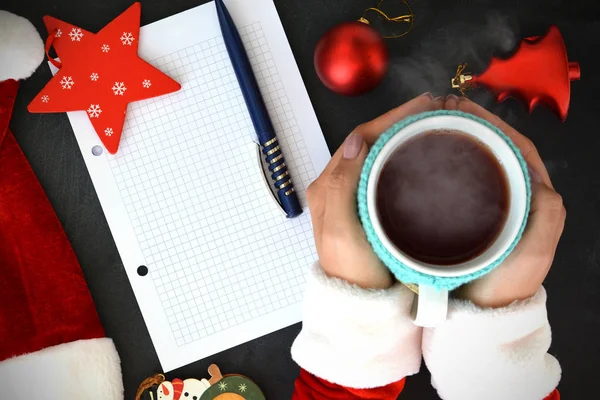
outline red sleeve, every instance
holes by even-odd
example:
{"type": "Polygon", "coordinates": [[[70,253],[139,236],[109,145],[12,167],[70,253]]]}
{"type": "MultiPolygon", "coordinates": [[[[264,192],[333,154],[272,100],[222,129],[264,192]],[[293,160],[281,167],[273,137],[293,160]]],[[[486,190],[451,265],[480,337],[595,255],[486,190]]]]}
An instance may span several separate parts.
{"type": "MultiPolygon", "coordinates": [[[[335,400],[339,399],[348,400],[361,400],[366,399],[389,400],[396,400],[398,396],[403,390],[405,382],[405,378],[399,381],[389,384],[385,386],[371,389],[358,389],[350,388],[338,385],[319,378],[302,369],[299,376],[295,382],[295,389],[292,400],[335,400]]],[[[547,400],[560,400],[550,398],[547,400]]]]}
{"type": "Polygon", "coordinates": [[[555,389],[549,396],[544,399],[545,400],[560,400],[560,395],[557,389],[555,389]]]}
{"type": "MultiPolygon", "coordinates": [[[[339,399],[348,400],[366,400],[370,399],[385,400],[396,400],[404,387],[406,378],[382,387],[370,389],[355,389],[341,386],[319,378],[301,368],[299,377],[295,380],[295,389],[292,400],[335,400],[339,399]]],[[[545,400],[560,400],[560,393],[555,389],[545,400]]]]}

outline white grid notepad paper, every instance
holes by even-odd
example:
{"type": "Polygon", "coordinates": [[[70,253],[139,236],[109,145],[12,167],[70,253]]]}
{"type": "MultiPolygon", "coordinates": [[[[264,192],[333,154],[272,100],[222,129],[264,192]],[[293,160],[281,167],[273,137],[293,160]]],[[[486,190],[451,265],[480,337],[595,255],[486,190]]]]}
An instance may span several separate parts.
{"type": "Polygon", "coordinates": [[[305,190],[329,161],[328,151],[273,4],[271,0],[241,0],[226,2],[239,29],[272,120],[296,189],[305,211],[299,218],[286,219],[267,192],[252,138],[253,128],[220,32],[213,2],[141,28],[139,55],[182,84],[178,93],[130,104],[118,153],[96,156],[90,151],[99,141],[84,113],[69,113],[69,117],[163,368],[168,371],[299,321],[304,278],[307,268],[316,258],[309,213],[306,205],[305,190]],[[149,273],[141,277],[137,272],[139,265],[147,266],[149,273]]]}

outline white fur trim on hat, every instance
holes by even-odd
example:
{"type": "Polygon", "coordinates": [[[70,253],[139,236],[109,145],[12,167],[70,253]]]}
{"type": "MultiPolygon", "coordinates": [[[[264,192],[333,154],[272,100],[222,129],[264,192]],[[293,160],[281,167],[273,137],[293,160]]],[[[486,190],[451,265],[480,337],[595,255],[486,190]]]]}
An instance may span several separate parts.
{"type": "Polygon", "coordinates": [[[557,386],[561,375],[561,369],[557,360],[547,353],[551,342],[551,332],[546,310],[546,292],[542,287],[536,295],[527,300],[514,303],[504,308],[496,309],[480,309],[471,302],[451,300],[447,321],[437,328],[425,329],[423,335],[423,356],[432,376],[432,383],[443,400],[541,400],[548,396],[557,386]]]}
{"type": "Polygon", "coordinates": [[[292,357],[302,368],[323,379],[343,386],[355,388],[372,388],[386,385],[418,372],[421,361],[421,328],[414,325],[411,316],[411,309],[415,294],[399,283],[387,290],[366,290],[350,284],[339,279],[327,277],[318,264],[311,268],[304,300],[304,314],[302,330],[292,346],[292,357]]]}
{"type": "Polygon", "coordinates": [[[9,79],[21,80],[27,78],[32,75],[44,59],[44,45],[35,27],[26,19],[6,11],[0,10],[0,82],[9,79]]]}
{"type": "Polygon", "coordinates": [[[32,353],[9,359],[0,362],[0,398],[15,400],[29,400],[33,399],[56,400],[76,399],[97,400],[123,400],[123,390],[120,361],[112,340],[105,338],[98,339],[81,340],[51,347],[32,353]]]}

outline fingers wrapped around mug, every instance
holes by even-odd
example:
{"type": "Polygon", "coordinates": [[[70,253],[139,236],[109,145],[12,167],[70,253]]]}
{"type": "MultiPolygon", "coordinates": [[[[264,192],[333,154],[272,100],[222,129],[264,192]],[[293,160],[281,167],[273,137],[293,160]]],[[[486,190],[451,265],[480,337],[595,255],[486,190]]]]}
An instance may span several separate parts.
{"type": "Polygon", "coordinates": [[[403,105],[379,117],[356,128],[346,139],[340,149],[335,153],[323,172],[310,186],[307,193],[308,201],[313,223],[317,252],[324,271],[329,275],[340,278],[363,287],[376,288],[383,288],[391,286],[393,282],[391,275],[375,254],[368,242],[357,215],[356,194],[361,173],[369,147],[383,131],[407,116],[426,111],[440,109],[443,105],[443,99],[435,99],[428,94],[414,99],[403,105]]]}

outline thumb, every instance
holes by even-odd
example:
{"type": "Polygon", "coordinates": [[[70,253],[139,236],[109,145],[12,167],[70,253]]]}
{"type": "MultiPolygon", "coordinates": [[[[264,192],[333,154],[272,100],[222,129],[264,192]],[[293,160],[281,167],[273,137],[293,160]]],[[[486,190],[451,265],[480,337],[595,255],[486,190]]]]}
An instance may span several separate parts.
{"type": "Polygon", "coordinates": [[[343,145],[342,156],[333,170],[328,177],[325,213],[325,222],[330,228],[337,227],[349,227],[358,221],[357,216],[356,193],[363,165],[368,152],[367,146],[362,136],[356,133],[353,133],[348,136],[343,145]]]}

